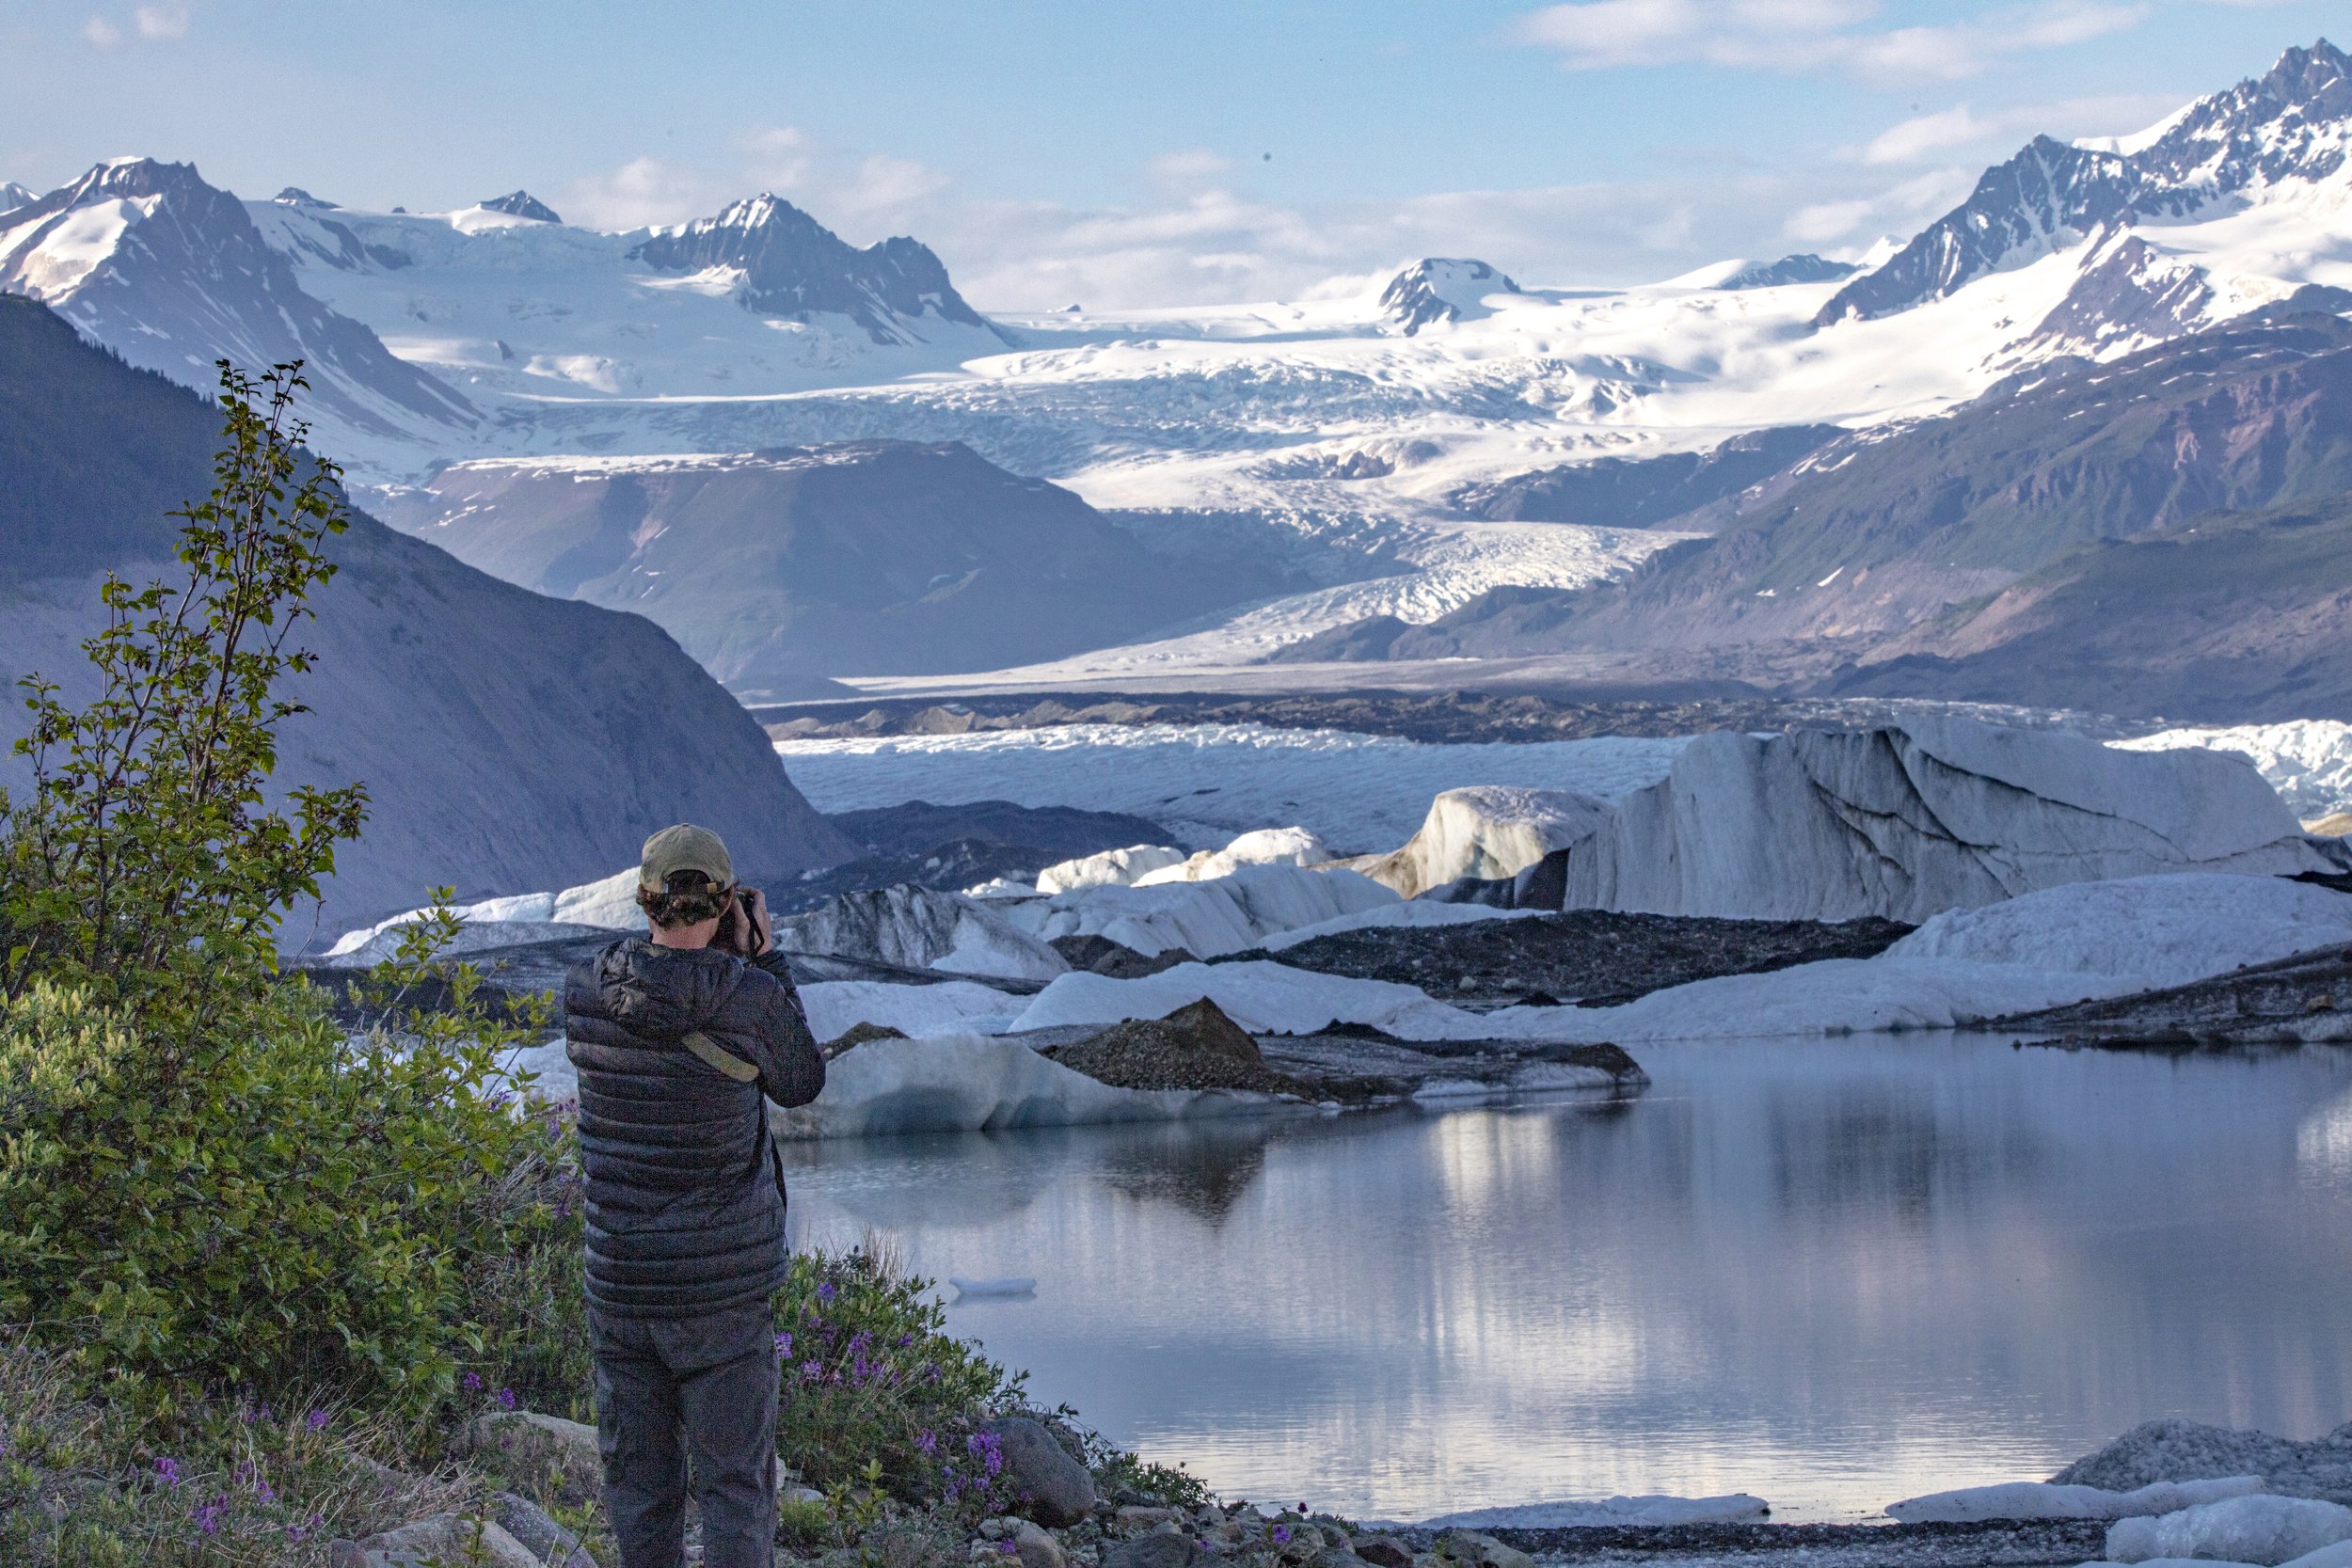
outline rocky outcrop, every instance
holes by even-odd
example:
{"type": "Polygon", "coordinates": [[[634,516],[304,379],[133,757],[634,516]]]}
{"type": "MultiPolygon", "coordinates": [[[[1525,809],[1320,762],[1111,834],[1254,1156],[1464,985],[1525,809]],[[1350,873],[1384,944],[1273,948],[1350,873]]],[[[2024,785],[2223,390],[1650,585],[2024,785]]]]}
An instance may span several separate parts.
{"type": "Polygon", "coordinates": [[[1463,879],[1508,879],[1549,855],[1590,838],[1610,817],[1611,806],[1600,799],[1570,791],[1552,791],[1479,784],[1437,795],[1422,826],[1402,848],[1385,856],[1366,857],[1348,863],[1357,870],[1408,898],[1463,879]]]}
{"type": "Polygon", "coordinates": [[[1073,1069],[1114,1086],[1142,1089],[1234,1089],[1271,1094],[1300,1093],[1298,1085],[1269,1068],[1256,1041],[1205,996],[1159,1019],[1119,1023],[1088,1039],[1046,1050],[1044,1053],[1073,1069]]]}
{"type": "Polygon", "coordinates": [[[1975,907],[2066,883],[2201,870],[2271,876],[2328,869],[2278,796],[2245,759],[2218,752],[2128,753],[2068,734],[2004,729],[1946,717],[1858,732],[1799,731],[1769,738],[1724,733],[1696,738],[1677,758],[1667,780],[1631,796],[1568,864],[1566,907],[1771,919],[1848,920],[1871,915],[1916,923],[1947,909],[1975,907]]]}

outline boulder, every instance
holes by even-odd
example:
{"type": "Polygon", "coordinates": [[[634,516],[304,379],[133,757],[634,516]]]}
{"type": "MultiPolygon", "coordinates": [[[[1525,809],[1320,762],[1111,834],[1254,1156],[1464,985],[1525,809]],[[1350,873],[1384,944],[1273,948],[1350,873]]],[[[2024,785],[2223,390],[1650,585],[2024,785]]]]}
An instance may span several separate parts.
{"type": "Polygon", "coordinates": [[[1068,1452],[1040,1422],[1027,1417],[1004,1417],[983,1423],[981,1431],[994,1434],[1000,1443],[1006,1468],[1021,1498],[1020,1511],[1038,1524],[1057,1528],[1073,1526],[1092,1513],[1098,1501],[1092,1475],[1068,1452]]]}
{"type": "Polygon", "coordinates": [[[1593,835],[1611,818],[1609,802],[1581,793],[1480,784],[1438,794],[1422,825],[1404,847],[1388,855],[1361,858],[1348,863],[1407,898],[1464,879],[1489,880],[1510,878],[1554,851],[1568,848],[1593,835]]]}
{"type": "Polygon", "coordinates": [[[501,1455],[502,1469],[511,1476],[518,1465],[545,1470],[552,1490],[566,1503],[592,1501],[597,1495],[601,1482],[601,1459],[596,1428],[580,1422],[531,1411],[493,1411],[474,1418],[458,1434],[453,1448],[459,1455],[501,1455]]]}
{"type": "Polygon", "coordinates": [[[1139,978],[1194,959],[1195,956],[1178,947],[1148,957],[1099,934],[1057,937],[1050,944],[1074,971],[1103,974],[1116,979],[1139,978]]]}
{"type": "Polygon", "coordinates": [[[533,1560],[548,1568],[597,1568],[576,1534],[558,1522],[537,1504],[510,1492],[501,1492],[492,1499],[496,1524],[532,1555],[533,1560]]]}
{"type": "Polygon", "coordinates": [[[1454,1530],[1441,1537],[1436,1547],[1438,1558],[1444,1563],[1460,1565],[1464,1568],[1535,1568],[1534,1559],[1483,1533],[1468,1530],[1454,1530]]]}
{"type": "Polygon", "coordinates": [[[1358,1536],[1351,1543],[1357,1558],[1375,1568],[1413,1568],[1413,1554],[1401,1543],[1388,1536],[1358,1536]]]}
{"type": "Polygon", "coordinates": [[[1013,1543],[1022,1568],[1065,1568],[1066,1555],[1059,1543],[1047,1531],[1029,1520],[1017,1520],[1012,1530],[1006,1538],[1013,1543]]]}
{"type": "Polygon", "coordinates": [[[1100,1559],[1101,1568],[1186,1568],[1202,1560],[1198,1544],[1192,1535],[1177,1533],[1154,1533],[1138,1537],[1105,1547],[1100,1559]]]}
{"type": "Polygon", "coordinates": [[[775,922],[775,944],[786,952],[830,955],[895,967],[1043,982],[1068,971],[1070,966],[1053,948],[968,896],[902,883],[889,888],[842,895],[808,913],[775,922]]]}
{"type": "Polygon", "coordinates": [[[1159,1019],[1120,1022],[1089,1038],[1049,1049],[1044,1053],[1062,1065],[1105,1084],[1135,1089],[1232,1089],[1271,1094],[1300,1093],[1300,1086],[1267,1066],[1255,1039],[1232,1022],[1213,1000],[1203,997],[1159,1019]]]}
{"type": "Polygon", "coordinates": [[[1570,855],[1565,906],[1665,913],[1840,921],[1873,915],[1916,923],[1948,909],[1973,907],[2066,883],[2183,871],[2280,875],[2328,869],[2290,812],[2248,760],[2233,754],[2198,750],[2141,753],[2117,751],[2071,734],[2000,728],[1949,717],[1923,717],[1863,732],[1799,731],[1765,738],[1725,732],[1696,737],[1677,756],[1667,780],[1627,797],[1604,827],[1570,855]]]}
{"type": "Polygon", "coordinates": [[[2106,1558],[2122,1564],[2162,1559],[2201,1559],[2263,1565],[2283,1564],[2352,1537],[2352,1509],[2314,1499],[2256,1495],[2210,1503],[2163,1515],[2122,1519],[2109,1528],[2106,1539],[2106,1558]]]}
{"type": "Polygon", "coordinates": [[[444,1568],[450,1564],[475,1564],[482,1568],[545,1568],[545,1561],[496,1523],[442,1513],[354,1543],[339,1542],[330,1546],[329,1560],[334,1568],[444,1568]]]}

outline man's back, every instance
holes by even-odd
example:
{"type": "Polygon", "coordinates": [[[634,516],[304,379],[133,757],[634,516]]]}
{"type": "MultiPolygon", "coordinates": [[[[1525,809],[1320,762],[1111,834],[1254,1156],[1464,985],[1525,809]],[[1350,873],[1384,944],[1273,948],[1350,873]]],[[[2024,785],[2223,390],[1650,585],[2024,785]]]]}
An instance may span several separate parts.
{"type": "Polygon", "coordinates": [[[824,1069],[780,955],[748,962],[714,948],[678,949],[630,937],[573,967],[564,995],[569,1053],[580,1078],[580,1132],[586,1185],[589,1300],[598,1311],[615,1318],[682,1318],[763,1299],[785,1278],[784,1200],[763,1103],[804,1104],[822,1090],[824,1069]],[[734,1076],[695,1052],[693,1035],[756,1074],[734,1076]]]}

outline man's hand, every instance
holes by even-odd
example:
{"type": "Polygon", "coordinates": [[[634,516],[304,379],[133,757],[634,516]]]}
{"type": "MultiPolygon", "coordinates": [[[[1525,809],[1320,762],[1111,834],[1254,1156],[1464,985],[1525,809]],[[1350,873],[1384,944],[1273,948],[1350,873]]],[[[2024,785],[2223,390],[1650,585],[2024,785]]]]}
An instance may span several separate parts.
{"type": "Polygon", "coordinates": [[[727,945],[745,958],[757,958],[772,948],[772,921],[762,889],[739,889],[738,898],[730,902],[726,922],[727,945]],[[748,895],[751,929],[747,932],[743,927],[745,910],[743,897],[748,895]]]}

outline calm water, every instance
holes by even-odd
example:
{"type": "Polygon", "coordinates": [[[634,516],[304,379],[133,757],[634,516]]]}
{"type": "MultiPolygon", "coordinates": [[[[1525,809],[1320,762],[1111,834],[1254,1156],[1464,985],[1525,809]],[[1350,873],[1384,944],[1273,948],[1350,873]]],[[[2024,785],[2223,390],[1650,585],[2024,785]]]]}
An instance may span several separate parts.
{"type": "Polygon", "coordinates": [[[792,1210],[799,1233],[840,1242],[870,1227],[899,1236],[925,1275],[1037,1277],[1035,1299],[956,1306],[949,1322],[1121,1440],[1195,1469],[1225,1493],[1400,1518],[1496,1503],[1632,1493],[1758,1493],[1786,1519],[1852,1518],[1918,1490],[2042,1475],[2141,1419],[2170,1414],[2310,1437],[2352,1418],[2352,1053],[2307,1053],[2262,1062],[2017,1052],[2002,1041],[1916,1037],[1654,1048],[1642,1054],[1656,1085],[1633,1101],[898,1140],[799,1149],[792,1210]]]}

